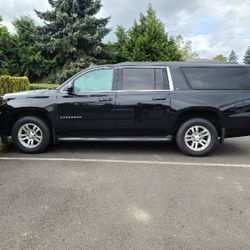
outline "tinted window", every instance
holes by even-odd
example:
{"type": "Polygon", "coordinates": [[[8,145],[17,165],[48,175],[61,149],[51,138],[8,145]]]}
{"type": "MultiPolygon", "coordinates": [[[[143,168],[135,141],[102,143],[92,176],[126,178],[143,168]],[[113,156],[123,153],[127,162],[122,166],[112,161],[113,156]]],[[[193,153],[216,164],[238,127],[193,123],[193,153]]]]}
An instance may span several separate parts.
{"type": "Polygon", "coordinates": [[[207,89],[236,90],[250,90],[250,69],[248,68],[218,67],[214,68],[210,67],[205,68],[204,66],[200,68],[182,68],[182,69],[190,84],[193,89],[207,89]]]}
{"type": "Polygon", "coordinates": [[[163,70],[161,69],[155,69],[155,88],[153,89],[163,89],[163,70]]]}
{"type": "Polygon", "coordinates": [[[97,70],[91,71],[81,76],[74,81],[74,90],[75,92],[94,91],[108,91],[112,90],[113,74],[113,69],[105,69],[101,70],[97,70]]]}
{"type": "Polygon", "coordinates": [[[161,69],[123,69],[123,90],[146,90],[163,89],[163,70],[161,69]]]}

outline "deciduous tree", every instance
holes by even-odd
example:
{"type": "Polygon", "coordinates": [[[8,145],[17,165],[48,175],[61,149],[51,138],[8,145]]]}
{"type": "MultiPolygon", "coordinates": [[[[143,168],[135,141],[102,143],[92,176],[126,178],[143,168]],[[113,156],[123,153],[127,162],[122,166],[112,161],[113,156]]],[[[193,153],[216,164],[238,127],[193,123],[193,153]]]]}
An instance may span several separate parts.
{"type": "Polygon", "coordinates": [[[44,75],[49,73],[49,67],[51,66],[51,62],[43,56],[39,44],[40,36],[38,27],[30,17],[25,16],[18,19],[16,19],[13,23],[16,33],[15,37],[16,43],[16,49],[19,65],[18,63],[17,71],[18,75],[23,75],[28,76],[31,82],[36,82],[40,80],[44,75]]]}
{"type": "Polygon", "coordinates": [[[181,35],[177,35],[175,39],[176,43],[182,54],[182,58],[185,60],[187,60],[198,59],[199,57],[198,53],[194,51],[193,52],[192,46],[192,42],[190,40],[184,39],[181,35]]]}
{"type": "Polygon", "coordinates": [[[219,62],[227,62],[227,59],[224,55],[220,54],[216,56],[212,59],[219,62]]]}
{"type": "Polygon", "coordinates": [[[18,59],[16,55],[17,54],[16,47],[16,42],[14,36],[10,34],[7,28],[8,27],[3,26],[2,23],[2,19],[0,16],[0,75],[5,75],[7,74],[12,75],[16,75],[16,69],[18,65],[18,59]]]}

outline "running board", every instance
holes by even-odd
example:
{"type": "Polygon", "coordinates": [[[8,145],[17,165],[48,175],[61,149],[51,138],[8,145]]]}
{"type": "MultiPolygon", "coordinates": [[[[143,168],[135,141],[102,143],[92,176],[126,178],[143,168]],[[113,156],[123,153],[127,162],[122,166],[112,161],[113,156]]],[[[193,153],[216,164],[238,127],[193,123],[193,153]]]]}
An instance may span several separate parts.
{"type": "Polygon", "coordinates": [[[106,142],[106,141],[115,142],[141,142],[139,141],[144,142],[151,141],[149,142],[166,141],[170,141],[172,140],[172,136],[153,137],[140,137],[136,136],[138,137],[57,137],[58,142],[59,141],[66,142],[70,142],[93,141],[93,142],[97,141],[101,141],[106,142]]]}

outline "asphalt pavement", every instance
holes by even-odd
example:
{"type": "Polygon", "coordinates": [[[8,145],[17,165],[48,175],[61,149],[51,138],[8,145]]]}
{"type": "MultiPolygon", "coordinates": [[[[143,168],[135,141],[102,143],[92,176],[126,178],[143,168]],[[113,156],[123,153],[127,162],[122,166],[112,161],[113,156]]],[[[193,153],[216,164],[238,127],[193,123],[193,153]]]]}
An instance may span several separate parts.
{"type": "Polygon", "coordinates": [[[250,249],[250,138],[228,139],[224,145],[219,145],[211,156],[200,158],[189,157],[182,155],[173,143],[71,143],[55,145],[48,152],[38,155],[26,155],[17,152],[13,146],[7,147],[0,155],[0,249],[51,249],[55,250],[74,249],[140,249],[144,250],[169,249],[250,249]]]}

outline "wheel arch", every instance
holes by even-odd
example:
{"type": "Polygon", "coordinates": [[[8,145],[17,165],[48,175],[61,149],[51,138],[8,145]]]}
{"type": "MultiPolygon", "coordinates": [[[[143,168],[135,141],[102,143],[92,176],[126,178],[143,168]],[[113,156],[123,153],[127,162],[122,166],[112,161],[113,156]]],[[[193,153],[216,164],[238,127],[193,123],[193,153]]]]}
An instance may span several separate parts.
{"type": "Polygon", "coordinates": [[[15,123],[20,119],[24,117],[31,116],[33,116],[42,119],[48,126],[50,130],[52,135],[54,134],[52,124],[49,118],[48,111],[47,113],[44,109],[38,108],[26,108],[24,109],[18,109],[13,112],[9,123],[9,134],[11,134],[11,131],[15,123]]]}
{"type": "Polygon", "coordinates": [[[175,134],[176,134],[181,125],[186,121],[195,118],[201,118],[205,119],[209,121],[214,125],[217,130],[219,136],[222,137],[224,132],[223,133],[224,125],[224,120],[222,115],[220,111],[216,109],[212,108],[200,108],[198,109],[192,108],[190,109],[186,109],[181,111],[178,116],[175,122],[175,134]]]}

